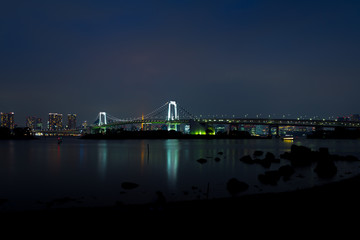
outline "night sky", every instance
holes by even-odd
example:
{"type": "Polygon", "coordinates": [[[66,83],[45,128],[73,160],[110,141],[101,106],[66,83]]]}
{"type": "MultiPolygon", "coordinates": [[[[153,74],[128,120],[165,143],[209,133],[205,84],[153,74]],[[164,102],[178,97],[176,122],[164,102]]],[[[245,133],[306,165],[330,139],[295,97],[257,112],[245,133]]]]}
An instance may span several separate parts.
{"type": "Polygon", "coordinates": [[[105,111],[118,118],[137,117],[150,112],[170,100],[174,100],[195,115],[234,115],[238,117],[275,114],[279,115],[286,114],[294,118],[301,115],[338,116],[360,113],[359,91],[360,87],[360,1],[333,0],[270,0],[218,0],[191,0],[139,0],[118,1],[102,0],[20,1],[1,1],[0,12],[0,112],[14,111],[16,124],[25,125],[25,117],[29,115],[41,116],[46,121],[48,112],[77,113],[79,120],[94,121],[99,111],[105,111]]]}

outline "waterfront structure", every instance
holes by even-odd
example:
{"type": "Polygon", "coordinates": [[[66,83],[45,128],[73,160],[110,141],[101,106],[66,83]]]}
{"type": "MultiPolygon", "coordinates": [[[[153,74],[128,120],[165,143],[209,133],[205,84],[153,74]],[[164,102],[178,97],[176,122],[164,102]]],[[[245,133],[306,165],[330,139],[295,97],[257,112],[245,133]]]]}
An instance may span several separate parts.
{"type": "Polygon", "coordinates": [[[35,127],[36,130],[42,130],[43,128],[42,118],[38,118],[40,117],[36,118],[35,127]]]}
{"type": "Polygon", "coordinates": [[[350,121],[359,122],[360,120],[360,115],[358,114],[352,114],[350,118],[350,121]]]}
{"type": "Polygon", "coordinates": [[[89,126],[88,125],[87,121],[84,121],[81,126],[81,128],[85,129],[89,126]]]}
{"type": "Polygon", "coordinates": [[[14,116],[14,112],[4,113],[1,112],[0,115],[0,125],[1,127],[5,127],[11,129],[11,130],[15,128],[14,116]]]}
{"type": "Polygon", "coordinates": [[[77,115],[75,114],[69,114],[67,115],[68,119],[67,129],[71,130],[76,129],[76,127],[77,115]]]}
{"type": "Polygon", "coordinates": [[[50,130],[56,131],[57,130],[62,130],[62,116],[64,115],[57,113],[49,113],[48,128],[50,130]]]}
{"type": "Polygon", "coordinates": [[[36,117],[34,116],[28,116],[26,119],[26,127],[27,127],[32,130],[34,130],[36,125],[36,117]]]}
{"type": "Polygon", "coordinates": [[[26,119],[26,127],[30,128],[32,130],[41,130],[43,129],[42,118],[41,118],[34,116],[28,116],[26,119]]]}
{"type": "Polygon", "coordinates": [[[289,134],[303,135],[309,131],[334,130],[339,128],[344,129],[356,129],[360,130],[360,121],[356,121],[358,118],[357,114],[352,115],[352,120],[336,119],[336,120],[296,118],[298,119],[260,118],[259,117],[253,118],[235,118],[235,115],[231,118],[220,118],[216,117],[210,118],[197,117],[191,114],[184,108],[174,101],[170,101],[150,113],[137,118],[127,119],[120,119],[112,116],[105,112],[100,112],[97,119],[92,126],[92,131],[96,133],[106,132],[106,129],[131,129],[131,131],[138,131],[138,125],[142,126],[142,130],[153,130],[160,126],[167,126],[167,130],[181,131],[185,132],[185,126],[187,133],[198,135],[206,135],[221,134],[225,131],[229,134],[233,131],[245,131],[255,136],[260,135],[268,136],[273,135],[277,136],[289,134]],[[223,129],[219,128],[223,124],[223,129]]]}

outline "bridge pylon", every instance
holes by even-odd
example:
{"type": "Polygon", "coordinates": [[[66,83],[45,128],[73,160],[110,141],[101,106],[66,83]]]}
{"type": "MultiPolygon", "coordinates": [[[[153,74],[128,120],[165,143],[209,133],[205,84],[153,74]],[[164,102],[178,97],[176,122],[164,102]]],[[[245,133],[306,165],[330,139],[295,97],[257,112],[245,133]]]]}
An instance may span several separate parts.
{"type": "Polygon", "coordinates": [[[106,125],[107,123],[107,119],[106,112],[99,112],[98,119],[99,119],[98,124],[98,126],[106,125]]]}
{"type": "Polygon", "coordinates": [[[106,112],[99,112],[98,117],[98,124],[97,124],[99,128],[99,132],[105,133],[106,131],[106,127],[102,125],[106,125],[108,123],[107,120],[107,116],[106,112]]]}
{"type": "Polygon", "coordinates": [[[171,123],[171,121],[178,120],[179,120],[179,117],[177,105],[176,101],[170,101],[168,104],[168,113],[167,118],[166,120],[168,121],[167,125],[168,131],[173,130],[177,131],[177,123],[171,123]]]}

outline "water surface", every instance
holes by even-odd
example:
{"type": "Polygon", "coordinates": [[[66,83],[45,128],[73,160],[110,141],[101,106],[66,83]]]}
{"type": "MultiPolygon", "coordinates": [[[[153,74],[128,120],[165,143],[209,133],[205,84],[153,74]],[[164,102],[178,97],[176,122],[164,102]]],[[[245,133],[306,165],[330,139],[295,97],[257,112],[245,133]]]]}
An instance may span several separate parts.
{"type": "MultiPolygon", "coordinates": [[[[157,191],[162,191],[168,201],[186,200],[225,197],[230,196],[226,189],[226,182],[233,177],[250,185],[249,189],[243,194],[278,191],[309,187],[323,183],[330,180],[319,179],[311,167],[298,169],[289,181],[280,180],[277,186],[262,185],[258,180],[258,175],[266,171],[276,169],[283,165],[289,164],[289,160],[281,159],[281,163],[275,163],[268,169],[256,164],[249,165],[239,161],[240,157],[247,155],[252,155],[255,150],[274,153],[276,157],[285,152],[290,150],[292,144],[307,146],[316,151],[321,147],[328,147],[331,154],[348,155],[354,155],[360,158],[359,150],[360,144],[359,140],[333,140],[297,139],[293,142],[285,142],[280,139],[255,139],[243,140],[225,139],[203,140],[199,139],[169,140],[85,140],[74,138],[65,138],[62,144],[58,144],[56,138],[42,138],[38,140],[25,141],[20,140],[0,141],[0,198],[9,200],[0,206],[0,210],[34,209],[53,207],[86,206],[96,206],[113,205],[120,202],[125,203],[147,203],[155,200],[157,191]],[[133,182],[140,185],[136,188],[131,190],[123,189],[121,185],[124,182],[133,182]],[[207,163],[201,164],[196,161],[200,158],[207,159],[207,163]],[[221,161],[214,161],[217,156],[221,161]]],[[[331,181],[352,176],[360,172],[359,163],[337,162],[338,174],[331,181]]]]}

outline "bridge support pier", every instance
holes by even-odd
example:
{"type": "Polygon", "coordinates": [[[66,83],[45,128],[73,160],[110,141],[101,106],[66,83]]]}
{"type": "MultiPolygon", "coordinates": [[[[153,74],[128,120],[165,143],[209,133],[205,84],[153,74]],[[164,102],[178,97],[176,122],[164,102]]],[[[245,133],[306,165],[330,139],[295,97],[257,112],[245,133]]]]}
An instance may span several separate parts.
{"type": "Polygon", "coordinates": [[[323,131],[324,130],[323,126],[315,126],[315,130],[316,132],[323,131]]]}
{"type": "Polygon", "coordinates": [[[275,135],[276,137],[280,137],[279,126],[280,125],[269,125],[268,130],[268,135],[271,136],[272,136],[272,129],[275,128],[276,128],[276,132],[275,135]]]}
{"type": "Polygon", "coordinates": [[[178,127],[179,123],[174,123],[168,122],[167,125],[167,130],[170,131],[171,130],[178,131],[178,127]]]}

